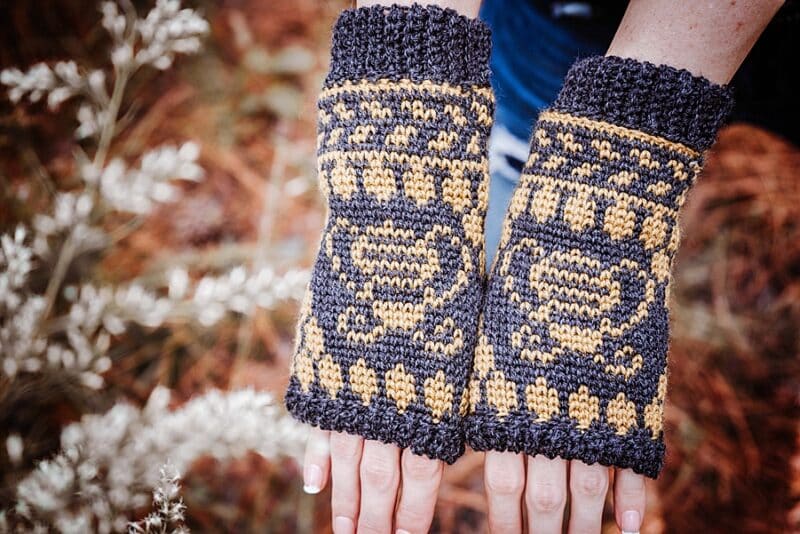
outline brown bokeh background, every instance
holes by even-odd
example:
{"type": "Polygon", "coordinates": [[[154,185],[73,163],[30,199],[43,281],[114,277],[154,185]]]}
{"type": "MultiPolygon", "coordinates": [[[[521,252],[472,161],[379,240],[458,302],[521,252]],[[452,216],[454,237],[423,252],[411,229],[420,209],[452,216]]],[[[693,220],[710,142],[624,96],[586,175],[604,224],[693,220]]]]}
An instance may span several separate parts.
{"type": "MultiPolygon", "coordinates": [[[[706,172],[690,196],[682,221],[684,240],[678,259],[672,309],[671,377],[666,432],[669,452],[664,473],[651,487],[644,532],[787,532],[800,530],[799,396],[800,392],[800,150],[777,136],[751,126],[736,124],[725,129],[710,156],[706,172]]],[[[332,20],[348,2],[304,0],[200,0],[197,4],[212,25],[202,53],[178,61],[177,67],[164,73],[148,72],[137,77],[125,110],[130,115],[115,155],[134,158],[144,147],[190,139],[200,142],[206,180],[185,186],[182,201],[157,211],[103,259],[100,277],[113,282],[145,277],[173,262],[218,268],[260,256],[280,270],[311,264],[325,216],[314,177],[315,100],[325,69],[332,20]]],[[[251,385],[281,394],[286,382],[296,304],[245,320],[224,322],[199,340],[195,330],[175,328],[132,350],[107,373],[107,402],[122,398],[141,403],[156,384],[169,385],[182,400],[213,386],[229,389],[251,385]]],[[[228,465],[201,459],[183,479],[189,526],[198,532],[329,532],[328,491],[314,497],[302,494],[299,468],[290,462],[272,463],[254,454],[228,465]]],[[[0,68],[72,57],[102,66],[105,40],[94,1],[54,0],[47,2],[3,2],[0,6],[0,68]]],[[[0,102],[0,229],[29,218],[38,206],[7,193],[24,180],[36,188],[35,174],[44,169],[68,189],[72,146],[70,113],[50,114],[38,106],[12,106],[4,98],[0,102]]],[[[2,402],[0,437],[19,431],[31,445],[25,460],[45,457],[57,450],[60,426],[103,404],[56,386],[47,397],[20,392],[2,402]]],[[[446,470],[433,530],[440,532],[484,532],[486,528],[480,454],[470,453],[446,470]]],[[[4,485],[0,503],[6,509],[13,497],[4,485]]],[[[606,530],[616,532],[608,507],[606,530]]],[[[150,3],[134,1],[142,13],[150,3]]]]}

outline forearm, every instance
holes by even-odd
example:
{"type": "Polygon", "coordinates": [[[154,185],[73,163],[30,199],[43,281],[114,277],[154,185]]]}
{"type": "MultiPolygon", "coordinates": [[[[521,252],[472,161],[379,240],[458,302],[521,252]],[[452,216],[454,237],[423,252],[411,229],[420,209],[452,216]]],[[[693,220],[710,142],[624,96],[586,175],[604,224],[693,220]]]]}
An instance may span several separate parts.
{"type": "Polygon", "coordinates": [[[443,8],[451,8],[463,15],[473,18],[477,17],[478,12],[481,0],[432,0],[425,2],[419,2],[419,0],[356,0],[357,7],[363,7],[375,5],[394,5],[409,6],[415,3],[421,3],[427,5],[436,5],[443,8]]]}
{"type": "Polygon", "coordinates": [[[693,0],[678,0],[667,2],[660,0],[632,0],[606,55],[628,58],[685,69],[698,76],[703,76],[716,83],[725,84],[729,82],[766,26],[782,4],[783,0],[732,0],[704,2],[693,0]]]}

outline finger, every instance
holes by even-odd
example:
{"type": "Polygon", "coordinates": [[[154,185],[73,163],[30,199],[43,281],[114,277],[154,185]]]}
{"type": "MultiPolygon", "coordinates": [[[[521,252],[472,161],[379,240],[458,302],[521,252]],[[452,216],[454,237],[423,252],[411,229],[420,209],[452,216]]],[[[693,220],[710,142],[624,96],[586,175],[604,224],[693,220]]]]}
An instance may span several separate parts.
{"type": "Polygon", "coordinates": [[[570,464],[569,486],[571,499],[570,508],[569,533],[601,532],[602,516],[606,495],[608,488],[608,468],[599,464],[588,465],[578,460],[572,460],[570,464]]]}
{"type": "Polygon", "coordinates": [[[358,521],[358,533],[385,533],[391,531],[397,492],[400,480],[400,451],[397,446],[366,439],[364,446],[360,468],[361,490],[361,503],[358,521]]]}
{"type": "Polygon", "coordinates": [[[640,532],[646,504],[646,487],[644,477],[635,473],[630,469],[617,469],[614,486],[614,506],[616,521],[621,530],[625,534],[631,534],[640,532]]]}
{"type": "Polygon", "coordinates": [[[332,504],[333,529],[335,534],[353,534],[358,516],[360,491],[359,468],[363,447],[363,438],[345,433],[331,432],[330,437],[331,460],[332,504]]]}
{"type": "Polygon", "coordinates": [[[530,531],[538,534],[561,533],[567,493],[567,461],[560,458],[550,459],[541,455],[527,457],[527,477],[525,495],[525,501],[529,519],[530,531]]]}
{"type": "Polygon", "coordinates": [[[525,463],[523,455],[508,452],[504,453],[493,451],[488,451],[485,456],[484,467],[484,481],[489,510],[489,529],[493,534],[512,533],[518,533],[522,531],[522,521],[521,498],[525,483],[525,463]]]}
{"type": "Polygon", "coordinates": [[[402,486],[398,509],[396,515],[396,534],[415,533],[428,533],[432,521],[438,490],[441,481],[443,470],[443,462],[413,454],[409,448],[402,452],[401,465],[401,476],[402,486]]]}
{"type": "Polygon", "coordinates": [[[316,428],[312,428],[306,445],[304,461],[304,492],[311,494],[317,494],[324,488],[327,483],[329,475],[330,467],[329,432],[316,428]]]}

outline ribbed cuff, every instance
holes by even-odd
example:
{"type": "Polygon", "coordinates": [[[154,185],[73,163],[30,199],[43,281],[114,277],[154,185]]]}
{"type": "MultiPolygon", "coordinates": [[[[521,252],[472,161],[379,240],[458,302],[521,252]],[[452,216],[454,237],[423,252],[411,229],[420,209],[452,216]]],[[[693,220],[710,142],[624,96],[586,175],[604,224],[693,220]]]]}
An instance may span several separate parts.
{"type": "Polygon", "coordinates": [[[491,47],[490,28],[482,21],[466,17],[451,9],[415,4],[411,7],[391,6],[374,6],[345,10],[338,19],[333,31],[332,58],[326,84],[349,80],[389,78],[419,81],[429,80],[460,85],[489,85],[489,59],[491,47]]]}
{"type": "Polygon", "coordinates": [[[297,383],[296,378],[292,378],[284,400],[288,411],[298,420],[321,429],[361,436],[366,439],[397,445],[402,449],[409,448],[413,453],[452,464],[463,454],[465,449],[463,433],[458,418],[452,417],[437,424],[431,423],[429,416],[411,412],[401,414],[384,402],[380,402],[367,406],[353,400],[333,399],[313,388],[311,394],[304,394],[297,383]]]}
{"type": "Polygon", "coordinates": [[[684,144],[701,152],[712,146],[719,129],[731,111],[733,104],[732,92],[729,87],[716,84],[702,77],[665,65],[660,66],[627,58],[610,56],[586,58],[574,64],[566,76],[562,89],[553,105],[553,109],[638,130],[684,144]]]}
{"type": "Polygon", "coordinates": [[[523,453],[529,455],[543,455],[551,459],[558,457],[567,460],[580,460],[588,464],[598,463],[607,467],[628,468],[639,474],[656,479],[664,464],[665,446],[662,439],[652,440],[648,429],[636,429],[623,436],[617,435],[613,429],[599,425],[587,431],[578,431],[571,420],[556,419],[546,422],[532,421],[529,414],[513,413],[498,423],[495,413],[477,413],[467,417],[464,422],[467,443],[475,450],[523,453]]]}

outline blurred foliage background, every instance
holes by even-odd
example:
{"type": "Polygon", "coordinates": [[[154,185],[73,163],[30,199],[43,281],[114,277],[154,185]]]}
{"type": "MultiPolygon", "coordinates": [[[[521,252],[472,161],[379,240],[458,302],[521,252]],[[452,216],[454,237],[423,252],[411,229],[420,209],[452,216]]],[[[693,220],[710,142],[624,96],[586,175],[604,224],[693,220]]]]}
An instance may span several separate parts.
{"type": "MultiPolygon", "coordinates": [[[[800,150],[785,140],[753,126],[734,124],[724,130],[709,159],[706,172],[690,196],[682,221],[684,241],[677,262],[672,311],[671,377],[666,430],[669,451],[664,475],[650,486],[651,498],[643,532],[800,532],[800,398],[800,150]]],[[[113,155],[127,159],[163,142],[198,141],[205,180],[181,185],[182,199],[156,208],[102,256],[92,276],[107,281],[145,280],[172,265],[187,265],[196,271],[221,270],[244,262],[269,265],[277,272],[311,265],[325,216],[315,180],[315,100],[326,67],[331,23],[348,2],[305,0],[201,0],[191,3],[211,24],[202,50],[167,71],[148,71],[135,79],[123,107],[124,123],[113,155]]],[[[15,463],[0,449],[0,509],[13,506],[15,483],[40,460],[57,452],[61,427],[124,399],[141,406],[158,384],[173,390],[173,407],[212,387],[228,390],[249,386],[281,395],[286,384],[297,302],[292,301],[268,310],[230,316],[205,331],[188,325],[129,332],[119,343],[102,391],[89,393],[68,383],[30,378],[3,387],[0,399],[0,438],[20,434],[26,444],[22,461],[15,463]]],[[[199,532],[329,532],[328,491],[314,497],[302,494],[299,468],[290,460],[271,460],[254,453],[233,461],[199,458],[182,477],[187,527],[199,532]]],[[[42,175],[66,189],[74,161],[73,119],[67,114],[51,114],[40,105],[14,105],[0,98],[0,233],[32,218],[42,191],[42,175]]],[[[97,4],[90,0],[53,0],[46,2],[3,2],[0,6],[0,69],[72,57],[94,65],[107,61],[97,4]]],[[[470,453],[445,471],[434,528],[438,532],[485,532],[481,454],[470,453]]],[[[141,13],[150,8],[150,1],[134,0],[131,6],[141,13]]],[[[605,526],[615,532],[609,509],[605,526]]]]}

